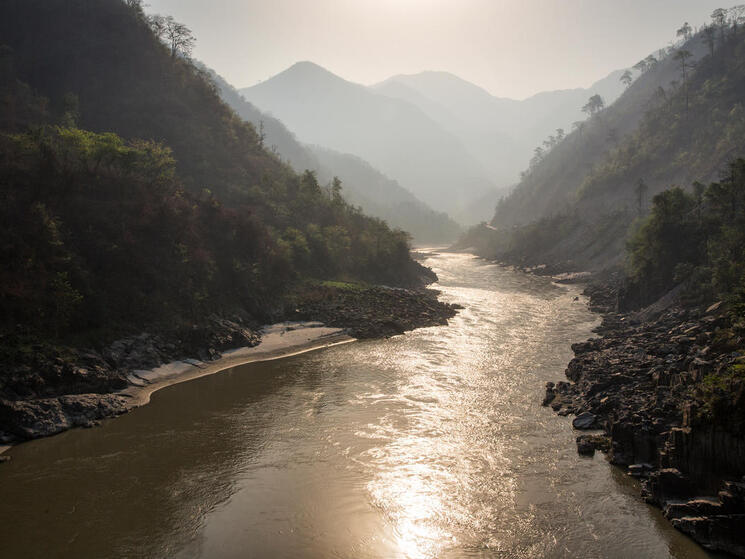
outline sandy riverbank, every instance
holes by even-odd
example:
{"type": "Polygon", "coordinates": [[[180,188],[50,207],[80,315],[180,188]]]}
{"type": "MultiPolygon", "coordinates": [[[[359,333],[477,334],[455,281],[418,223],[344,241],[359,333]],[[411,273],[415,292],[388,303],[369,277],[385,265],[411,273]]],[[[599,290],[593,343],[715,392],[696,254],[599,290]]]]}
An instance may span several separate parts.
{"type": "Polygon", "coordinates": [[[253,347],[245,347],[226,351],[220,359],[212,362],[204,362],[196,360],[175,361],[147,371],[135,371],[128,378],[130,386],[114,394],[126,397],[128,410],[148,403],[153,393],[168,386],[214,374],[229,368],[254,362],[278,359],[332,346],[356,341],[341,329],[328,327],[318,322],[300,322],[298,323],[282,323],[266,326],[259,344],[253,347]]]}
{"type": "MultiPolygon", "coordinates": [[[[125,387],[117,391],[101,394],[95,393],[63,395],[55,398],[32,400],[16,403],[20,414],[32,435],[23,438],[33,438],[52,435],[74,427],[90,427],[99,420],[114,417],[148,403],[152,394],[159,390],[175,384],[214,374],[229,368],[253,362],[278,359],[332,346],[355,341],[344,329],[326,326],[319,322],[285,322],[262,327],[261,341],[257,345],[243,347],[223,352],[221,357],[213,361],[203,361],[192,359],[173,361],[149,370],[135,370],[127,376],[125,387]]],[[[10,449],[12,445],[0,444],[0,455],[10,449]]]]}

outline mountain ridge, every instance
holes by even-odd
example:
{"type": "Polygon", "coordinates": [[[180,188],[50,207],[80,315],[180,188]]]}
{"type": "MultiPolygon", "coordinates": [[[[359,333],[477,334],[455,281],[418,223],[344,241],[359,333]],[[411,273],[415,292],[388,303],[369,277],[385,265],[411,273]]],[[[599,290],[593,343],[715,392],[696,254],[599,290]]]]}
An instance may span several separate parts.
{"type": "Polygon", "coordinates": [[[283,121],[303,143],[315,144],[361,157],[439,211],[445,211],[462,221],[476,221],[486,218],[483,211],[477,216],[463,215],[468,201],[495,187],[477,161],[450,132],[444,130],[417,107],[405,101],[381,95],[363,86],[320,71],[318,66],[311,63],[300,63],[256,86],[238,91],[250,102],[283,121]],[[319,78],[326,81],[324,88],[319,88],[319,78]]]}

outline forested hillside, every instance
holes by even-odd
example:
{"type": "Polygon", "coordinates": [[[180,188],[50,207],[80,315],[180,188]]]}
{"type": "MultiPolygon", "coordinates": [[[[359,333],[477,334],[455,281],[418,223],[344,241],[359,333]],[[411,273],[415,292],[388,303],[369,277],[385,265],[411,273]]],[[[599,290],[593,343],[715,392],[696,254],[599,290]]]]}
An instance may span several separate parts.
{"type": "Polygon", "coordinates": [[[326,185],[331,184],[336,176],[342,181],[344,198],[351,204],[361,207],[364,213],[384,220],[391,226],[409,232],[417,243],[442,244],[452,242],[463,231],[445,212],[436,212],[395,181],[382,174],[361,158],[318,146],[304,145],[277,119],[260,111],[241,96],[239,92],[212,71],[212,76],[223,98],[242,118],[252,123],[262,136],[263,145],[288,163],[298,172],[312,170],[316,172],[320,183],[326,185]]]}
{"type": "Polygon", "coordinates": [[[0,7],[2,105],[0,109],[0,176],[3,216],[2,248],[4,265],[0,290],[4,332],[23,330],[66,339],[96,339],[136,331],[151,323],[187,324],[210,312],[239,311],[263,321],[289,286],[307,278],[353,279],[399,285],[417,285],[432,274],[409,258],[407,235],[361,213],[342,199],[339,184],[333,189],[322,188],[313,172],[299,175],[264,148],[261,135],[222,102],[214,85],[188,58],[191,36],[185,27],[167,44],[157,36],[176,22],[146,18],[139,2],[115,0],[10,0],[0,7]]]}
{"type": "Polygon", "coordinates": [[[495,189],[495,185],[486,171],[453,134],[445,130],[416,106],[403,100],[382,95],[364,86],[349,82],[310,62],[298,62],[288,69],[258,85],[240,90],[241,94],[260,109],[278,118],[304,142],[361,157],[385,175],[392,178],[436,211],[445,212],[461,223],[473,223],[488,216],[488,208],[477,208],[475,214],[469,203],[475,198],[495,189]]]}
{"type": "MultiPolygon", "coordinates": [[[[450,73],[429,71],[416,74],[394,76],[373,87],[378,92],[413,103],[445,129],[454,134],[488,171],[501,191],[517,183],[520,173],[530,159],[532,150],[557,129],[570,130],[571,123],[581,118],[581,107],[591,95],[600,94],[609,105],[623,92],[624,86],[619,80],[621,72],[617,71],[594,83],[590,87],[565,90],[545,91],[522,100],[496,97],[485,90],[450,73]]],[[[499,197],[495,191],[494,204],[499,197]]]]}
{"type": "Polygon", "coordinates": [[[632,222],[647,213],[653,196],[674,184],[689,189],[694,182],[708,183],[716,179],[729,162],[745,152],[745,119],[742,114],[745,85],[745,34],[742,25],[728,23],[714,24],[637,65],[641,74],[618,100],[608,108],[587,102],[588,120],[578,123],[572,133],[536,151],[534,159],[517,188],[499,204],[490,226],[471,231],[462,244],[478,246],[480,253],[528,265],[548,264],[564,269],[600,269],[623,261],[626,237],[632,222]]]}

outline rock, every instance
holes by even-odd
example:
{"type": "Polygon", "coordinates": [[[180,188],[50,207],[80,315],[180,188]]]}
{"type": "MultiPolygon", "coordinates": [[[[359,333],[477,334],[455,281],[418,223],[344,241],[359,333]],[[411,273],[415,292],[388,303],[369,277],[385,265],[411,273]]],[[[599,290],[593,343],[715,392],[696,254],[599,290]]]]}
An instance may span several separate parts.
{"type": "Polygon", "coordinates": [[[73,427],[86,426],[96,420],[121,414],[127,410],[125,398],[110,394],[82,394],[21,401],[12,401],[0,399],[0,423],[18,439],[23,440],[52,435],[73,427]]]}
{"type": "MultiPolygon", "coordinates": [[[[736,541],[745,531],[740,515],[745,515],[745,478],[739,479],[745,472],[745,381],[737,372],[745,363],[743,334],[721,302],[704,309],[684,306],[677,294],[671,292],[661,300],[640,312],[606,314],[596,332],[601,336],[571,346],[575,355],[564,372],[570,382],[547,386],[544,401],[560,415],[579,413],[572,423],[575,429],[601,428],[605,430],[608,459],[614,464],[628,467],[629,474],[642,480],[642,493],[647,501],[665,510],[665,515],[679,528],[707,547],[745,555],[745,549],[736,541]],[[718,483],[720,487],[717,498],[693,498],[697,495],[711,495],[718,483]]],[[[576,437],[578,452],[588,456],[600,448],[587,434],[576,437]]],[[[612,294],[605,287],[596,285],[587,290],[592,302],[595,293],[612,294]]]]}
{"type": "Polygon", "coordinates": [[[628,466],[628,474],[633,477],[645,477],[654,469],[652,465],[647,463],[639,463],[637,464],[633,464],[628,466]]]}
{"type": "Polygon", "coordinates": [[[694,490],[689,478],[674,468],[664,468],[650,474],[645,489],[645,496],[647,501],[658,506],[663,507],[671,500],[689,499],[693,494],[694,490]]]}
{"type": "Polygon", "coordinates": [[[542,406],[547,407],[556,397],[557,392],[553,382],[546,382],[546,391],[545,396],[542,402],[542,406]]]}
{"type": "Polygon", "coordinates": [[[721,551],[745,558],[745,514],[739,515],[695,516],[688,516],[672,519],[672,525],[677,529],[689,535],[707,549],[717,551],[721,551]]]}
{"type": "Polygon", "coordinates": [[[716,311],[721,307],[723,302],[722,301],[718,301],[707,308],[705,312],[708,314],[712,313],[716,311]]]}
{"type": "Polygon", "coordinates": [[[590,429],[595,425],[597,417],[593,413],[587,412],[583,412],[574,419],[572,423],[573,427],[580,430],[590,429]]]}
{"type": "Polygon", "coordinates": [[[578,454],[585,456],[593,456],[595,452],[595,446],[591,440],[586,436],[581,436],[576,438],[577,448],[578,454]]]}

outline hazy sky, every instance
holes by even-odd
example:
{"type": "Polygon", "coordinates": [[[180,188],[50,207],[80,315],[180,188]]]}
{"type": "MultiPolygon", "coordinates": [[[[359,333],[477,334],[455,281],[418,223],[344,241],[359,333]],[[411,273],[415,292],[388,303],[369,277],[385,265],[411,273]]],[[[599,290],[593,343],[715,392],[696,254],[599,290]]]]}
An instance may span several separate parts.
{"type": "Polygon", "coordinates": [[[147,0],[150,12],[172,15],[193,29],[198,41],[194,55],[238,87],[252,86],[303,59],[315,62],[346,79],[365,84],[373,84],[395,74],[434,70],[450,71],[502,97],[522,98],[543,90],[585,87],[616,69],[627,67],[675,38],[675,31],[685,20],[696,26],[708,21],[712,9],[737,3],[717,0],[147,0]]]}

